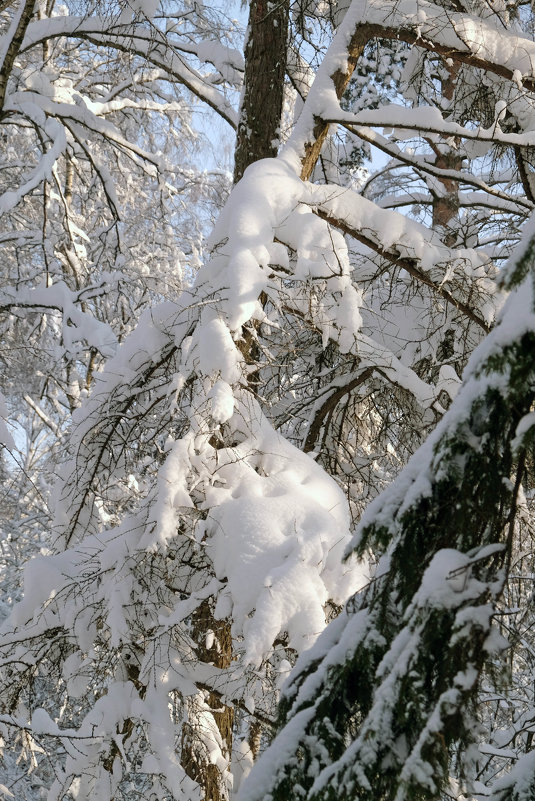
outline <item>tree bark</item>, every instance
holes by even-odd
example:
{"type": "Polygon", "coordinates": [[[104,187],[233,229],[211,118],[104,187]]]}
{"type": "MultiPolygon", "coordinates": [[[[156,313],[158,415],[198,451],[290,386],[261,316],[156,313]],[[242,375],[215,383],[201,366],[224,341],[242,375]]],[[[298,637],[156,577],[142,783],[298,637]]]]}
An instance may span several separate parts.
{"type": "MultiPolygon", "coordinates": [[[[454,246],[456,238],[456,231],[451,229],[450,221],[458,216],[459,207],[458,182],[447,178],[440,179],[445,190],[439,195],[434,197],[433,204],[433,227],[441,233],[446,246],[454,246]]],[[[439,169],[459,171],[462,165],[462,157],[459,153],[459,148],[442,145],[441,149],[437,151],[436,165],[439,169]]],[[[451,103],[454,97],[460,65],[458,62],[447,67],[448,75],[447,79],[442,81],[442,97],[451,103]]]]}
{"type": "MultiPolygon", "coordinates": [[[[197,646],[197,656],[202,662],[209,663],[220,669],[225,669],[230,666],[232,658],[232,639],[229,620],[215,620],[210,600],[205,600],[194,613],[193,620],[192,634],[197,646]],[[207,637],[212,632],[211,643],[207,637]]],[[[185,772],[204,789],[204,801],[224,801],[228,797],[225,792],[220,768],[210,762],[210,754],[201,746],[194,727],[190,724],[185,724],[182,734],[182,748],[181,759],[185,772]]],[[[223,704],[217,694],[208,691],[205,700],[211,709],[213,717],[219,731],[223,745],[223,755],[230,759],[232,749],[234,714],[233,708],[223,704]]]]}
{"type": "Polygon", "coordinates": [[[235,156],[234,182],[239,181],[248,166],[259,159],[275,157],[278,151],[286,69],[289,10],[289,0],[274,2],[267,0],[251,0],[247,43],[245,53],[245,73],[235,156]]]}
{"type": "MultiPolygon", "coordinates": [[[[278,3],[267,0],[251,0],[248,37],[245,53],[245,73],[235,153],[234,183],[238,182],[249,165],[263,158],[276,157],[278,149],[284,92],[289,15],[289,0],[278,3]]],[[[232,660],[232,639],[229,621],[215,620],[209,599],[202,603],[193,616],[192,634],[197,646],[197,655],[200,660],[221,669],[229,668],[232,660]],[[211,631],[214,635],[211,643],[206,637],[211,631]]],[[[186,773],[202,787],[205,801],[224,801],[227,797],[220,768],[209,761],[209,756],[203,748],[193,726],[187,723],[183,728],[181,760],[186,773]]],[[[210,707],[223,744],[223,754],[230,759],[233,739],[234,709],[222,703],[216,694],[208,692],[205,701],[210,707]]],[[[252,331],[244,329],[241,349],[248,364],[255,362],[255,338],[252,331]]],[[[255,378],[250,377],[251,385],[255,378]]]]}

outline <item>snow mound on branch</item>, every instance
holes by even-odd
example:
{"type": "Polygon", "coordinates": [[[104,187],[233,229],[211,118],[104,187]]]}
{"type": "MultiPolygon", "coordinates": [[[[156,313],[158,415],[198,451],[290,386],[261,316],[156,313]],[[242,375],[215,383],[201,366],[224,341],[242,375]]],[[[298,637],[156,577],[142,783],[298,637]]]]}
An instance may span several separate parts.
{"type": "MultiPolygon", "coordinates": [[[[348,352],[362,324],[360,315],[361,295],[352,286],[350,265],[344,237],[310,211],[309,205],[315,203],[310,189],[285,162],[277,159],[263,159],[248,167],[223,210],[208,243],[212,256],[210,261],[198,275],[196,291],[208,286],[213,294],[218,291],[223,301],[218,304],[220,317],[234,336],[239,336],[240,327],[252,318],[262,319],[263,313],[259,300],[263,292],[278,298],[278,290],[274,290],[273,278],[281,268],[284,276],[291,274],[299,281],[317,280],[324,285],[322,301],[315,300],[317,308],[311,310],[309,301],[305,300],[301,313],[311,317],[326,339],[331,337],[339,342],[342,352],[348,352]],[[296,253],[295,264],[289,260],[287,245],[296,253]]],[[[298,297],[291,299],[299,307],[298,297]]]]}
{"type": "Polygon", "coordinates": [[[258,306],[258,298],[266,286],[267,274],[265,270],[271,261],[270,247],[273,240],[273,230],[298,204],[302,191],[301,184],[292,171],[275,159],[265,159],[250,166],[243,178],[233,190],[231,201],[224,207],[208,243],[214,254],[200,277],[214,287],[221,286],[228,301],[225,309],[229,330],[236,331],[252,317],[258,306]]]}
{"type": "Polygon", "coordinates": [[[258,666],[266,657],[278,635],[287,634],[289,646],[299,653],[312,644],[325,625],[325,604],[330,600],[340,604],[365,581],[364,570],[354,564],[341,567],[341,557],[350,536],[350,522],[346,500],[340,488],[314,461],[278,435],[264,418],[252,436],[235,447],[219,451],[218,486],[212,487],[206,499],[211,509],[203,534],[209,535],[206,544],[218,579],[226,582],[226,588],[220,597],[216,614],[232,614],[234,637],[244,640],[244,663],[258,666]]]}

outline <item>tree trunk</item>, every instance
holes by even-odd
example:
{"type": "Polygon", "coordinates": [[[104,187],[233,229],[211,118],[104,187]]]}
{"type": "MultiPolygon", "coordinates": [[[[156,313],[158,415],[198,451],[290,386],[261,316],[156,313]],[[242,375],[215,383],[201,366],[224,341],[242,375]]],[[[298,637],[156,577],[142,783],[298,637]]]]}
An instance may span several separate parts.
{"type": "MultiPolygon", "coordinates": [[[[274,4],[268,0],[251,0],[247,43],[245,53],[245,72],[235,155],[234,183],[238,182],[249,165],[263,158],[276,157],[278,149],[284,92],[289,15],[289,0],[274,4]]],[[[229,621],[215,620],[210,600],[205,600],[194,614],[193,637],[197,644],[197,654],[200,660],[222,669],[228,668],[232,660],[232,640],[229,621]]],[[[224,801],[226,794],[220,768],[209,761],[209,755],[203,749],[193,727],[186,723],[182,735],[182,763],[187,774],[204,788],[204,801],[224,801]]],[[[218,696],[209,692],[204,700],[210,707],[222,740],[224,756],[230,759],[233,737],[234,709],[223,704],[218,696]]],[[[254,363],[254,338],[251,331],[243,331],[244,341],[241,349],[248,363],[254,363]]]]}
{"type": "Polygon", "coordinates": [[[276,3],[269,0],[251,0],[247,43],[245,53],[245,73],[235,156],[234,182],[239,181],[248,166],[259,159],[275,157],[278,151],[286,69],[289,8],[289,0],[276,3]]]}
{"type": "MultiPolygon", "coordinates": [[[[229,620],[215,620],[210,600],[205,600],[193,614],[193,637],[197,645],[197,656],[201,661],[212,664],[219,669],[225,669],[230,666],[232,658],[232,639],[229,620]]],[[[210,754],[202,747],[192,724],[185,724],[182,734],[182,750],[181,759],[185,772],[204,789],[204,801],[224,801],[228,797],[225,791],[220,768],[210,762],[210,754]]],[[[216,694],[208,692],[204,701],[210,708],[221,737],[223,745],[223,755],[230,759],[232,749],[234,714],[233,708],[222,704],[221,700],[216,694]]],[[[196,704],[196,698],[191,702],[196,704]]]]}
{"type": "MultiPolygon", "coordinates": [[[[443,194],[433,196],[433,228],[441,233],[444,242],[448,247],[455,244],[457,226],[449,224],[458,216],[459,208],[458,181],[447,178],[441,178],[440,182],[444,188],[443,194]]],[[[459,149],[455,146],[446,148],[442,145],[441,149],[437,150],[436,167],[446,170],[459,171],[462,165],[462,157],[459,153],[459,149]]],[[[460,65],[453,64],[447,68],[448,78],[442,81],[442,97],[451,103],[454,97],[460,65]]]]}

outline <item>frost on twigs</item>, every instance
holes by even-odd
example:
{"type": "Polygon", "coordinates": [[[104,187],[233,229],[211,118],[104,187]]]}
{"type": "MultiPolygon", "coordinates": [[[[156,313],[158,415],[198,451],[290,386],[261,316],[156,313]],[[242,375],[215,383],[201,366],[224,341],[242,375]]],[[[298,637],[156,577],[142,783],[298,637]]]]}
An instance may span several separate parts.
{"type": "Polygon", "coordinates": [[[356,353],[360,322],[358,293],[352,288],[344,242],[306,208],[306,188],[284,164],[271,159],[252,166],[232,196],[214,233],[212,257],[199,273],[193,290],[144,314],[138,326],[96,378],[92,394],[74,416],[69,452],[56,492],[56,552],[29,562],[24,597],[7,622],[1,648],[6,660],[22,629],[26,632],[19,662],[11,667],[13,687],[26,679],[39,653],[39,678],[61,676],[63,694],[53,735],[65,744],[66,757],[48,798],[60,799],[70,786],[78,799],[110,799],[132,781],[146,793],[167,794],[178,801],[191,801],[199,795],[202,776],[215,776],[223,799],[230,793],[230,741],[223,722],[228,709],[250,721],[252,713],[269,722],[284,667],[313,642],[324,627],[327,604],[340,605],[363,581],[362,569],[341,562],[350,538],[350,514],[345,494],[323,469],[272,427],[254,390],[252,346],[246,345],[257,321],[269,326],[269,310],[286,303],[318,330],[320,339],[356,353]],[[301,289],[321,274],[322,290],[311,307],[301,289]],[[299,214],[314,225],[314,237],[307,226],[285,229],[288,219],[299,214]]]}
{"type": "MultiPolygon", "coordinates": [[[[270,144],[286,141],[279,157],[253,163],[233,191],[206,246],[203,234],[212,206],[199,208],[211,195],[223,196],[228,177],[220,170],[199,171],[191,135],[193,95],[233,127],[244,63],[215,25],[218,8],[137,2],[99,5],[83,18],[44,5],[24,30],[6,88],[0,202],[10,277],[0,296],[11,352],[23,355],[40,343],[22,416],[54,450],[45,470],[29,475],[39,526],[20,604],[12,593],[0,612],[8,618],[0,640],[1,735],[47,790],[48,799],[228,801],[274,730],[276,696],[294,661],[299,662],[283,696],[288,726],[260,764],[256,791],[281,797],[435,798],[454,772],[461,793],[483,755],[507,754],[506,734],[483,743],[473,722],[484,664],[499,663],[503,642],[494,622],[506,567],[512,552],[506,531],[522,498],[514,468],[532,437],[529,355],[533,349],[529,292],[520,292],[458,392],[467,356],[494,322],[503,297],[495,279],[522,218],[532,206],[530,77],[533,43],[503,29],[504,8],[462,12],[426,2],[357,2],[333,18],[338,28],[315,81],[309,80],[329,32],[330,4],[295,6],[293,30],[307,41],[290,66],[295,91],[270,144]],[[353,523],[451,405],[437,434],[386,497],[372,506],[352,541],[353,523]],[[373,143],[386,154],[385,168],[369,176],[361,157],[373,143]],[[54,475],[53,514],[44,547],[42,519],[54,475]],[[379,563],[367,588],[361,562],[372,551],[379,563]],[[328,136],[330,123],[340,123],[339,140],[328,136]],[[350,597],[328,633],[321,630],[350,597]],[[337,144],[352,151],[344,161],[337,144]]],[[[1,565],[24,551],[11,522],[1,565]]],[[[16,5],[0,11],[1,32],[16,29],[16,5]]],[[[527,718],[515,720],[511,739],[524,737],[527,718]]],[[[16,492],[1,496],[3,519],[16,492]]],[[[27,531],[33,519],[19,498],[27,531]]],[[[491,697],[502,730],[502,707],[491,697]]]]}

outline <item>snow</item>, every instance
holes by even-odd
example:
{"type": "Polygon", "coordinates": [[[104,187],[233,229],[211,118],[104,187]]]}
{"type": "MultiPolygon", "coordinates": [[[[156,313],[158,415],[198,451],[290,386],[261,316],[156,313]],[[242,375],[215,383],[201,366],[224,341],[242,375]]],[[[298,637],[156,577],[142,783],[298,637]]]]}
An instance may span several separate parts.
{"type": "Polygon", "coordinates": [[[513,766],[509,774],[498,779],[495,783],[491,797],[492,801],[501,801],[506,798],[511,798],[513,789],[515,801],[532,801],[535,785],[535,751],[531,751],[522,755],[513,766]]]}
{"type": "Polygon", "coordinates": [[[212,417],[216,422],[223,423],[232,417],[234,410],[234,396],[230,385],[226,381],[220,380],[215,383],[208,395],[212,402],[212,407],[211,411],[212,417]]]}
{"type": "Polygon", "coordinates": [[[485,585],[470,578],[469,570],[471,562],[470,558],[464,554],[454,549],[440,549],[433,557],[430,564],[424,573],[419,590],[413,602],[422,607],[455,608],[460,604],[460,595],[464,600],[479,597],[485,589],[485,585]]]}
{"type": "MultiPolygon", "coordinates": [[[[147,37],[146,25],[141,22],[130,22],[131,13],[112,25],[106,15],[98,16],[77,17],[73,15],[58,16],[31,22],[24,37],[22,48],[27,49],[38,44],[59,37],[82,35],[91,36],[92,40],[105,47],[130,50],[134,48],[139,55],[146,57],[148,63],[161,70],[162,76],[169,75],[174,79],[179,78],[190,90],[218,112],[234,129],[238,126],[238,115],[225,95],[210,81],[186,62],[178,51],[182,48],[194,53],[198,46],[200,58],[204,55],[201,42],[195,47],[180,47],[181,41],[177,42],[177,49],[170,47],[163,33],[159,33],[157,26],[151,26],[152,37],[147,37]]],[[[151,16],[157,0],[138,0],[140,9],[151,16]]],[[[222,58],[219,52],[214,59],[222,64],[225,74],[229,74],[230,67],[226,67],[227,58],[222,58]]],[[[230,77],[238,78],[232,69],[230,77]]],[[[239,68],[239,58],[235,66],[239,68]]]]}
{"type": "Polygon", "coordinates": [[[223,210],[209,240],[208,244],[216,255],[220,239],[227,238],[227,232],[232,232],[224,246],[224,262],[216,258],[202,272],[196,284],[208,280],[212,286],[225,290],[227,324],[232,333],[252,317],[258,306],[258,298],[267,285],[268,273],[266,269],[270,262],[274,228],[284,220],[297,204],[302,191],[300,183],[285,165],[274,159],[266,159],[251,165],[235,189],[230,200],[223,210]]]}
{"type": "Polygon", "coordinates": [[[521,418],[517,426],[514,439],[513,438],[512,444],[513,450],[518,450],[525,441],[526,435],[530,433],[535,425],[535,412],[529,412],[521,418]]]}
{"type": "Polygon", "coordinates": [[[446,392],[450,399],[453,400],[456,396],[461,385],[461,380],[452,366],[445,364],[440,367],[439,376],[436,385],[436,397],[438,398],[441,392],[446,392]]]}
{"type": "Polygon", "coordinates": [[[0,305],[16,307],[29,307],[61,311],[63,319],[62,334],[63,344],[67,352],[76,354],[75,343],[83,341],[100,352],[103,356],[112,357],[117,345],[117,339],[110,325],[100,321],[88,312],[79,308],[83,300],[106,293],[107,287],[105,283],[94,287],[89,286],[82,292],[71,291],[62,280],[46,286],[38,286],[32,289],[22,288],[0,292],[0,305]]]}
{"type": "Polygon", "coordinates": [[[193,336],[192,347],[198,346],[195,354],[198,359],[198,369],[203,375],[210,376],[219,375],[224,382],[228,385],[232,384],[239,380],[242,372],[241,365],[242,360],[235,346],[228,327],[222,320],[217,318],[212,310],[205,310],[202,315],[201,324],[193,336]]]}
{"type": "MultiPolygon", "coordinates": [[[[339,70],[346,70],[349,43],[359,46],[359,27],[366,37],[366,25],[384,26],[388,31],[397,30],[399,38],[412,41],[415,34],[424,47],[428,41],[457,52],[466,54],[510,71],[512,80],[521,88],[523,76],[535,76],[535,43],[529,39],[497,27],[493,19],[482,19],[466,14],[451,12],[424,0],[405,0],[386,10],[381,0],[354,0],[347,10],[325,57],[316,75],[313,92],[309,92],[295,128],[281,153],[281,157],[299,174],[301,167],[301,161],[307,142],[311,142],[316,118],[337,121],[346,117],[340,108],[331,77],[339,70]]],[[[430,108],[406,109],[403,113],[420,115],[421,122],[440,123],[438,110],[430,108]]],[[[383,123],[392,128],[392,119],[386,119],[383,123]]],[[[372,115],[376,112],[364,112],[372,115]]]]}
{"type": "Polygon", "coordinates": [[[24,573],[24,595],[22,600],[14,609],[8,622],[14,626],[23,625],[33,620],[34,612],[37,612],[50,600],[54,598],[57,592],[65,583],[65,571],[68,571],[69,556],[59,555],[54,557],[42,556],[36,556],[27,563],[24,573]]]}
{"type": "Polygon", "coordinates": [[[42,708],[37,708],[33,711],[31,722],[33,735],[58,735],[60,732],[57,724],[53,721],[48,713],[42,708]]]}
{"type": "Polygon", "coordinates": [[[305,709],[299,711],[277,735],[277,748],[269,749],[262,754],[254,767],[254,773],[250,774],[248,780],[244,781],[237,796],[236,801],[246,801],[254,796],[255,799],[270,798],[264,794],[269,790],[273,778],[295,755],[295,744],[298,740],[300,733],[314,716],[316,708],[312,705],[305,709]]]}
{"type": "MultiPolygon", "coordinates": [[[[454,136],[484,140],[491,134],[457,127],[432,108],[409,111],[393,105],[384,112],[341,113],[330,75],[346,66],[348,45],[356,26],[366,19],[438,39],[452,49],[489,54],[509,65],[516,83],[533,68],[533,46],[520,53],[517,40],[483,23],[424,2],[403,1],[393,9],[371,0],[351,4],[281,159],[264,160],[250,167],[230,198],[211,239],[211,257],[199,273],[194,289],[175,302],[151,309],[117,352],[112,332],[81,309],[81,298],[60,283],[17,292],[5,302],[57,309],[63,315],[65,348],[73,356],[81,339],[110,358],[88,401],[74,416],[73,450],[79,454],[63,468],[57,524],[72,520],[65,537],[75,545],[60,556],[38,557],[27,568],[24,601],[13,611],[12,625],[34,621],[32,631],[63,625],[80,649],[65,662],[64,677],[73,696],[84,693],[87,660],[95,660],[96,621],[118,663],[115,678],[79,728],[96,741],[69,754],[65,774],[81,776],[71,792],[79,799],[111,796],[122,772],[119,758],[111,774],[101,771],[88,780],[87,765],[100,765],[104,742],[122,744],[115,731],[128,717],[144,728],[151,750],[141,768],[156,779],[161,775],[177,799],[194,801],[199,789],[183,773],[175,747],[177,726],[170,714],[169,693],[178,690],[184,709],[191,705],[211,762],[226,773],[229,762],[204,694],[194,681],[224,681],[214,666],[198,664],[187,636],[188,620],[203,599],[216,599],[216,617],[232,619],[234,661],[230,672],[249,711],[255,707],[243,687],[273,654],[273,643],[280,637],[300,655],[297,670],[321,658],[324,664],[297,688],[291,677],[285,691],[298,710],[328,678],[328,669],[373,633],[368,614],[343,614],[324,634],[326,601],[342,603],[368,581],[366,565],[340,562],[352,542],[347,497],[315,462],[273,430],[249,386],[244,327],[267,319],[260,297],[287,308],[338,348],[410,392],[424,410],[443,392],[458,399],[433,440],[422,449],[388,495],[376,502],[363,520],[395,525],[404,512],[432,489],[437,438],[460,423],[472,402],[494,379],[480,373],[473,359],[463,388],[452,366],[442,365],[436,388],[422,380],[387,343],[396,337],[363,331],[363,295],[354,285],[345,240],[315,213],[335,216],[356,232],[365,232],[380,250],[408,260],[437,287],[450,287],[462,300],[462,287],[491,296],[483,320],[492,323],[502,300],[484,253],[450,248],[405,216],[379,208],[350,190],[304,184],[296,178],[304,148],[318,113],[360,125],[392,125],[399,133],[418,125],[454,136]],[[115,529],[93,486],[116,420],[139,402],[152,367],[172,353],[175,373],[161,391],[169,400],[170,430],[153,490],[115,529]],[[132,641],[132,617],[140,573],[161,558],[171,575],[161,579],[166,601],[146,599],[155,616],[148,642],[132,641]],[[177,547],[185,542],[214,576],[186,580],[171,570],[177,547]],[[126,649],[140,654],[138,665],[148,693],[142,699],[132,683],[122,679],[126,649]],[[78,487],[71,489],[71,477],[80,470],[78,487]],[[314,283],[316,295],[302,291],[314,283]]],[[[3,194],[0,209],[10,210],[54,169],[67,144],[58,120],[68,117],[77,136],[93,129],[141,160],[149,155],[127,141],[105,116],[126,106],[118,101],[95,102],[44,73],[27,76],[27,91],[11,95],[7,111],[22,111],[45,130],[50,145],[45,158],[26,178],[22,190],[3,194]]],[[[135,46],[172,71],[231,121],[236,119],[223,96],[206,77],[189,68],[171,50],[146,41],[137,23],[105,29],[101,20],[64,17],[30,24],[24,46],[76,31],[102,43],[135,46]]],[[[410,611],[469,604],[457,618],[457,626],[487,625],[492,609],[468,606],[485,588],[471,573],[475,558],[446,547],[428,565],[410,611]]],[[[408,672],[420,633],[416,625],[396,638],[377,671],[386,680],[375,700],[374,717],[357,746],[364,758],[378,748],[373,738],[392,716],[395,679],[408,672]]],[[[275,748],[260,760],[256,775],[261,788],[293,754],[295,743],[315,712],[314,706],[296,712],[275,748]]],[[[515,294],[497,329],[476,358],[491,352],[533,325],[532,299],[515,294]]],[[[233,52],[212,41],[192,42],[190,50],[234,80],[240,68],[233,52]]],[[[434,780],[416,752],[405,769],[434,791],[434,780]]],[[[32,719],[35,733],[58,734],[57,726],[44,709],[36,709],[32,719]]],[[[451,703],[474,682],[474,670],[469,667],[456,677],[451,703]]],[[[498,140],[528,146],[533,133],[504,134],[498,131],[498,140]]],[[[253,755],[241,741],[239,783],[249,770],[253,755]]],[[[130,8],[152,17],[157,7],[155,0],[137,0],[130,8]]],[[[340,765],[317,775],[315,789],[323,788],[340,765]]],[[[103,164],[97,167],[113,204],[117,202],[103,164]]],[[[534,423],[530,415],[519,424],[516,437],[523,438],[534,423]]],[[[438,732],[440,708],[429,720],[427,731],[438,732]]],[[[204,639],[208,649],[218,641],[211,628],[204,639]]],[[[407,744],[390,744],[399,758],[407,744]]],[[[4,424],[0,420],[0,437],[9,445],[4,424]]],[[[358,751],[356,745],[347,754],[347,765],[358,751]]],[[[497,119],[505,109],[497,102],[497,119]]]]}
{"type": "Polygon", "coordinates": [[[220,486],[212,488],[207,495],[207,503],[211,508],[205,531],[208,536],[207,547],[217,577],[225,583],[230,602],[234,636],[244,642],[244,663],[258,667],[265,658],[277,636],[286,631],[289,637],[289,646],[300,652],[312,643],[325,624],[324,605],[329,599],[339,602],[363,583],[363,574],[355,564],[341,574],[338,564],[349,535],[349,521],[346,502],[341,491],[314,461],[284,440],[264,420],[258,431],[235,448],[218,451],[217,479],[220,486]],[[252,454],[258,454],[251,465],[252,454]]]}
{"type": "MultiPolygon", "coordinates": [[[[369,787],[363,765],[375,759],[380,749],[385,747],[384,732],[392,730],[391,720],[402,676],[410,676],[411,662],[419,651],[425,618],[433,608],[457,610],[453,638],[469,637],[474,630],[491,631],[484,649],[495,654],[506,644],[494,636],[491,625],[494,608],[493,603],[476,603],[490,589],[497,590],[500,577],[493,588],[473,575],[472,566],[504,546],[492,544],[473,555],[452,548],[444,548],[435,553],[424,572],[420,586],[405,614],[405,624],[387,651],[377,671],[380,681],[374,696],[372,709],[361,726],[359,734],[340,760],[328,766],[316,776],[308,796],[318,795],[335,781],[349,781],[354,770],[362,787],[369,787]]],[[[472,356],[460,388],[458,378],[452,368],[442,370],[439,385],[456,396],[450,410],[392,487],[367,509],[352,546],[358,545],[359,531],[372,524],[389,528],[395,544],[403,516],[421,499],[430,495],[434,484],[441,476],[439,444],[453,435],[467,418],[473,405],[491,388],[506,391],[508,377],[488,367],[490,357],[501,355],[508,344],[517,342],[524,333],[535,330],[532,279],[530,275],[520,289],[512,293],[499,316],[497,326],[472,356]]],[[[257,799],[267,797],[274,778],[295,755],[299,742],[312,748],[307,728],[323,691],[327,692],[329,665],[343,665],[349,653],[354,652],[372,624],[370,611],[365,608],[356,613],[343,613],[300,659],[285,691],[293,703],[293,713],[272,747],[260,759],[239,797],[257,799]]],[[[414,779],[432,793],[436,793],[436,778],[423,754],[427,743],[441,730],[443,715],[463,704],[463,695],[473,687],[479,675],[473,665],[468,665],[454,677],[453,686],[442,694],[429,714],[418,741],[405,760],[400,774],[402,786],[414,779]]],[[[432,250],[414,228],[409,238],[417,256],[433,265],[432,250]]],[[[405,222],[396,220],[398,227],[370,226],[381,231],[379,241],[402,241],[405,222]]],[[[517,434],[522,438],[531,428],[533,420],[529,415],[520,425],[517,434]]],[[[352,207],[337,209],[339,217],[359,214],[356,200],[357,213],[352,207]]],[[[528,253],[532,240],[523,244],[520,253],[528,253]]],[[[364,215],[353,226],[360,231],[364,224],[364,215]]],[[[405,796],[400,784],[399,800],[405,796]]],[[[344,190],[335,190],[338,196],[344,196],[344,190]]],[[[396,744],[385,743],[395,751],[396,744]]],[[[310,194],[322,192],[314,187],[310,194]]],[[[480,275],[486,274],[482,263],[480,275]]],[[[379,565],[378,577],[384,572],[379,565]]]]}
{"type": "MultiPolygon", "coordinates": [[[[425,132],[426,136],[440,135],[445,138],[456,137],[466,140],[468,147],[470,143],[500,142],[504,144],[532,146],[535,141],[535,132],[527,130],[518,133],[506,133],[500,130],[498,123],[510,106],[514,109],[515,103],[507,103],[503,100],[497,101],[495,108],[496,119],[489,128],[477,127],[466,127],[458,123],[447,120],[436,106],[408,107],[393,103],[385,107],[371,110],[360,110],[356,113],[342,110],[336,97],[329,96],[330,104],[321,109],[322,118],[336,122],[350,124],[359,128],[375,127],[382,128],[385,136],[394,133],[397,140],[413,139],[417,132],[425,132]]],[[[525,202],[525,198],[519,198],[520,203],[525,202]]]]}
{"type": "Polygon", "coordinates": [[[472,249],[451,249],[445,246],[436,234],[402,214],[382,208],[351,190],[340,187],[309,185],[310,203],[315,205],[331,217],[342,221],[349,229],[366,236],[370,242],[376,242],[382,252],[394,251],[399,257],[411,260],[414,266],[440,286],[450,283],[456,271],[472,279],[477,278],[477,291],[490,296],[494,303],[494,308],[487,318],[488,323],[492,320],[492,315],[502,305],[503,297],[497,291],[492,268],[486,254],[472,249]]]}
{"type": "Polygon", "coordinates": [[[379,526],[383,523],[390,528],[396,525],[396,521],[422,497],[429,495],[433,478],[436,474],[435,447],[449,430],[453,432],[468,415],[472,404],[492,386],[503,390],[504,378],[494,371],[487,375],[477,369],[494,353],[499,354],[510,343],[519,341],[524,333],[535,330],[535,314],[533,304],[532,278],[528,276],[521,289],[512,292],[500,314],[499,323],[472,354],[463,377],[463,384],[457,395],[455,402],[420,449],[415,453],[402,473],[386,493],[371,503],[362,518],[348,553],[358,544],[361,530],[373,520],[379,526]]]}
{"type": "MultiPolygon", "coordinates": [[[[54,165],[67,146],[67,139],[65,129],[57,120],[53,119],[44,120],[37,108],[37,115],[31,104],[24,97],[20,108],[43,132],[50,141],[50,146],[47,151],[43,153],[36,168],[29,173],[23,183],[14,191],[7,191],[0,195],[0,217],[12,210],[23,197],[37,188],[43,181],[51,179],[54,165]]],[[[10,100],[5,104],[7,109],[10,105],[10,100]]]]}

